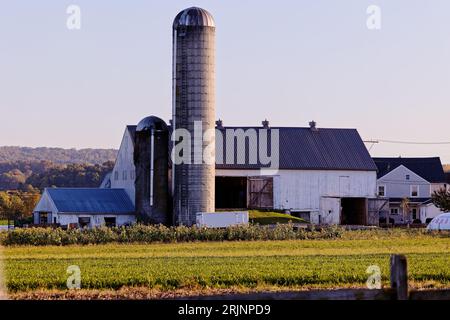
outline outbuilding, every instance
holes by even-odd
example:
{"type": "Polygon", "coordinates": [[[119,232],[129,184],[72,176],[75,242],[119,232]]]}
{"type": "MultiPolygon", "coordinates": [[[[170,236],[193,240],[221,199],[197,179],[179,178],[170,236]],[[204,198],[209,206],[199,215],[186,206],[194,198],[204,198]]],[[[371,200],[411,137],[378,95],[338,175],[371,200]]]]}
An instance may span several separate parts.
{"type": "Polygon", "coordinates": [[[435,217],[429,224],[427,228],[429,230],[450,230],[450,213],[444,213],[435,217]]]}
{"type": "Polygon", "coordinates": [[[124,189],[92,189],[70,188],[46,188],[43,193],[40,200],[35,208],[33,213],[34,219],[34,223],[38,225],[59,225],[65,227],[85,227],[114,226],[129,225],[135,223],[136,219],[134,211],[134,206],[124,189]]]}

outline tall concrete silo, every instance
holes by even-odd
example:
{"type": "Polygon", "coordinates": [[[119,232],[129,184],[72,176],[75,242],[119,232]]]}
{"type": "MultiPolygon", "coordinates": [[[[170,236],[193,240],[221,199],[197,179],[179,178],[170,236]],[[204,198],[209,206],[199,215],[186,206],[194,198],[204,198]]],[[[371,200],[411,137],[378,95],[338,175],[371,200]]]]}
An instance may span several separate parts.
{"type": "Polygon", "coordinates": [[[135,198],[135,202],[136,212],[141,220],[148,223],[163,224],[168,224],[172,223],[169,213],[169,178],[168,174],[169,154],[168,146],[169,144],[169,133],[168,128],[165,122],[159,118],[151,116],[141,120],[137,126],[135,136],[134,161],[136,169],[135,186],[136,193],[135,198]]]}
{"type": "Polygon", "coordinates": [[[193,7],[182,11],[176,17],[173,24],[173,117],[172,122],[175,135],[175,141],[179,141],[177,130],[184,129],[190,133],[192,140],[190,153],[191,163],[173,164],[172,190],[174,197],[174,214],[175,224],[194,225],[197,212],[213,212],[215,208],[215,168],[214,161],[208,163],[196,161],[200,153],[199,148],[206,149],[208,141],[194,140],[194,131],[196,131],[198,139],[199,124],[201,123],[203,133],[208,130],[214,142],[215,114],[215,24],[212,15],[204,9],[193,7]]]}

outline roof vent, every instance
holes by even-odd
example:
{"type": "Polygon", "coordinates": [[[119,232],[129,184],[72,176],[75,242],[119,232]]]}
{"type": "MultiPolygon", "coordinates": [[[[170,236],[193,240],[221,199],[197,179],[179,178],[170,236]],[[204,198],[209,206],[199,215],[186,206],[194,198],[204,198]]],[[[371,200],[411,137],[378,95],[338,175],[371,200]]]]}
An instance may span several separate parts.
{"type": "Polygon", "coordinates": [[[314,121],[309,122],[310,129],[313,131],[318,131],[317,127],[317,123],[313,120],[314,121]]]}
{"type": "Polygon", "coordinates": [[[262,120],[262,125],[264,129],[269,129],[269,122],[266,118],[263,122],[262,120]]]}
{"type": "Polygon", "coordinates": [[[216,128],[221,129],[223,129],[223,121],[220,119],[216,121],[216,128]]]}

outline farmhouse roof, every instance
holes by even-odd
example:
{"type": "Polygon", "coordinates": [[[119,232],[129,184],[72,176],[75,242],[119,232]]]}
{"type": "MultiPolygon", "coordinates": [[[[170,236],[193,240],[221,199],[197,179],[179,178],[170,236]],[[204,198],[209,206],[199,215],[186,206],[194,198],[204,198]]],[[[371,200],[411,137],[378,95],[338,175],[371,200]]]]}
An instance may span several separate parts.
{"type": "Polygon", "coordinates": [[[425,158],[406,158],[399,157],[395,158],[373,158],[374,161],[378,168],[378,179],[384,176],[393,170],[402,165],[415,173],[424,179],[431,183],[442,183],[446,182],[446,180],[443,168],[441,161],[439,157],[425,158]]]}

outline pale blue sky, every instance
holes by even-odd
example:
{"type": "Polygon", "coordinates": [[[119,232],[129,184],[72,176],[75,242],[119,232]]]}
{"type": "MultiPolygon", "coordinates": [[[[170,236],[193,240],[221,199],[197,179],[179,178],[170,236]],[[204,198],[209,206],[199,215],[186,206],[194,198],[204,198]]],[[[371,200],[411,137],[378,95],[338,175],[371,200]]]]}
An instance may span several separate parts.
{"type": "MultiPolygon", "coordinates": [[[[55,1],[11,0],[0,7],[0,145],[83,147],[118,147],[125,125],[135,124],[146,115],[155,114],[168,121],[171,111],[171,27],[174,16],[181,10],[194,5],[204,7],[214,15],[217,26],[217,118],[222,118],[225,125],[258,125],[265,117],[275,126],[305,126],[314,118],[320,127],[355,127],[364,138],[415,141],[450,141],[450,2],[446,0],[421,1],[411,0],[325,0],[293,1],[230,0],[212,1],[87,0],[55,1]],[[69,4],[78,4],[82,11],[82,27],[80,31],[69,31],[66,27],[66,9],[69,4]],[[372,3],[382,8],[382,30],[370,32],[366,26],[366,9],[372,3]]],[[[444,162],[450,162],[450,145],[433,146],[392,145],[383,143],[373,147],[372,154],[376,156],[441,156],[444,162]]]]}

